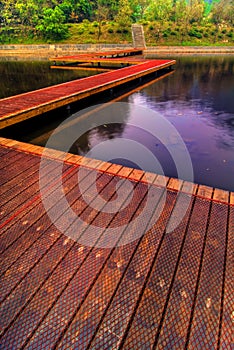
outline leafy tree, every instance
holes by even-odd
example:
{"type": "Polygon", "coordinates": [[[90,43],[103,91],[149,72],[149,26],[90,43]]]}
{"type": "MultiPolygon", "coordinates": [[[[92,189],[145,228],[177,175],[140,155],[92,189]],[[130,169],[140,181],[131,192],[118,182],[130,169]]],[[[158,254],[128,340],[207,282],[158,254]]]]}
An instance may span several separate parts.
{"type": "Polygon", "coordinates": [[[50,8],[44,8],[43,11],[43,17],[39,24],[35,28],[42,34],[44,38],[48,40],[49,39],[59,40],[68,37],[68,26],[64,23],[66,18],[62,10],[57,6],[54,9],[50,8]]]}
{"type": "Polygon", "coordinates": [[[70,1],[68,0],[63,1],[61,4],[58,5],[59,7],[62,11],[65,17],[65,21],[68,22],[70,21],[72,17],[73,7],[70,1]]]}
{"type": "Polygon", "coordinates": [[[186,0],[177,0],[173,9],[174,9],[174,18],[175,22],[180,23],[184,22],[187,16],[187,4],[186,0]]]}
{"type": "Polygon", "coordinates": [[[119,5],[119,1],[117,0],[97,0],[96,3],[96,18],[97,20],[102,18],[104,20],[113,20],[117,14],[118,13],[119,5]]]}
{"type": "Polygon", "coordinates": [[[10,25],[18,22],[17,12],[15,6],[15,1],[13,0],[3,0],[2,3],[2,10],[1,14],[2,20],[5,25],[10,25]]]}
{"type": "Polygon", "coordinates": [[[18,12],[18,16],[22,25],[26,25],[33,26],[38,23],[38,17],[39,9],[37,3],[36,3],[32,0],[25,1],[21,0],[18,0],[15,5],[15,7],[18,12]]]}
{"type": "Polygon", "coordinates": [[[200,23],[202,20],[204,16],[205,12],[205,4],[204,0],[190,0],[190,2],[187,8],[188,10],[189,22],[191,23],[195,22],[200,23]]]}
{"type": "Polygon", "coordinates": [[[172,12],[173,5],[172,0],[158,0],[156,1],[152,0],[146,10],[146,14],[145,14],[147,19],[152,21],[157,20],[161,21],[169,19],[172,12]]]}
{"type": "Polygon", "coordinates": [[[115,20],[119,25],[120,27],[125,28],[131,24],[131,19],[132,11],[130,7],[129,2],[128,0],[120,0],[119,3],[119,9],[117,14],[115,18],[115,20]]]}
{"type": "Polygon", "coordinates": [[[93,11],[94,5],[93,1],[81,0],[73,0],[71,1],[73,8],[74,14],[78,16],[78,21],[81,22],[85,19],[91,20],[93,15],[93,11]]]}
{"type": "Polygon", "coordinates": [[[213,5],[211,9],[211,18],[213,22],[217,25],[223,23],[221,22],[226,20],[232,24],[234,23],[234,1],[232,0],[219,0],[221,1],[216,1],[213,5]]]}
{"type": "Polygon", "coordinates": [[[132,10],[132,18],[135,23],[137,21],[143,19],[146,8],[149,6],[150,2],[150,0],[129,0],[129,3],[132,10]]]}

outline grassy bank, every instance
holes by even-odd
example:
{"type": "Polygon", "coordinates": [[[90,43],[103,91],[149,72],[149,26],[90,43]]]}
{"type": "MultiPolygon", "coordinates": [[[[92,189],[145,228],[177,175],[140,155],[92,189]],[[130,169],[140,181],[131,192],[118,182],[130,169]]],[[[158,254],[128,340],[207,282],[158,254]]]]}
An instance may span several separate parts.
{"type": "MultiPolygon", "coordinates": [[[[43,41],[33,29],[24,27],[15,27],[1,29],[0,36],[0,44],[39,44],[48,43],[81,44],[97,44],[101,43],[126,44],[132,42],[131,27],[120,28],[116,22],[91,22],[85,20],[81,23],[69,24],[69,37],[65,40],[57,42],[53,41],[43,41]]],[[[227,25],[217,26],[211,23],[201,26],[194,24],[187,27],[170,22],[152,22],[144,21],[142,23],[144,27],[145,35],[147,46],[175,46],[179,45],[186,46],[234,46],[234,32],[233,28],[227,25]]]]}

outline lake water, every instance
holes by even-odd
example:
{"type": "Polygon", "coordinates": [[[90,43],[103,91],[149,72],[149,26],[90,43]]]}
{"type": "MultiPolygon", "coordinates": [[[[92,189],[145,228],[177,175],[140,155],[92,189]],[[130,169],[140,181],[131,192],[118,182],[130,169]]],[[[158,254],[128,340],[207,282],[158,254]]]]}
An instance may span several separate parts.
{"type": "MultiPolygon", "coordinates": [[[[186,180],[190,180],[186,174],[187,163],[185,158],[182,172],[178,170],[176,155],[171,153],[178,153],[185,145],[192,162],[195,183],[199,183],[215,187],[234,191],[234,58],[230,56],[198,56],[194,57],[176,57],[177,63],[174,72],[161,80],[152,82],[144,87],[127,95],[115,102],[112,110],[117,110],[116,117],[109,109],[102,108],[100,113],[95,111],[92,117],[81,117],[83,112],[71,114],[70,129],[66,126],[66,133],[59,136],[53,140],[52,146],[59,149],[66,148],[63,137],[70,138],[72,143],[70,150],[76,153],[135,167],[173,177],[181,177],[186,180]],[[166,135],[160,120],[168,124],[168,135],[166,135]],[[178,137],[175,141],[175,130],[182,137],[183,145],[178,137]],[[87,132],[80,135],[82,130],[87,132]]],[[[0,90],[3,97],[11,92],[16,93],[81,77],[91,73],[64,71],[50,71],[47,63],[17,63],[10,62],[6,63],[0,62],[0,68],[2,77],[0,85],[0,90]],[[35,68],[33,72],[29,72],[31,64],[35,68]],[[18,68],[12,71],[11,64],[18,68]],[[21,64],[25,67],[20,71],[21,64]],[[33,87],[29,87],[31,81],[33,87]]],[[[61,122],[61,118],[68,116],[68,111],[59,111],[58,120],[53,116],[51,124],[47,121],[40,130],[29,128],[17,133],[12,129],[2,132],[3,136],[14,137],[24,141],[42,145],[46,143],[54,128],[61,122]]],[[[104,102],[100,100],[95,103],[104,102]]]]}

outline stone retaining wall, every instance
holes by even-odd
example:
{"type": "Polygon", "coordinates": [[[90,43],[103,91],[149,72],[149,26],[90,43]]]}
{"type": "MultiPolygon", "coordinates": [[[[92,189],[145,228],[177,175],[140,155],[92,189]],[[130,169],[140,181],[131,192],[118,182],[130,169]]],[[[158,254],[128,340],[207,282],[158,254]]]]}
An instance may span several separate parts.
{"type": "Polygon", "coordinates": [[[41,57],[60,56],[64,54],[68,55],[73,54],[85,52],[107,50],[127,49],[132,48],[132,44],[72,44],[44,44],[42,45],[0,45],[0,56],[26,56],[41,57]]]}
{"type": "MultiPolygon", "coordinates": [[[[15,57],[26,58],[30,57],[41,58],[46,58],[54,56],[69,55],[86,52],[124,49],[128,49],[133,47],[131,43],[127,44],[52,44],[30,45],[0,45],[0,57],[15,57]]],[[[164,54],[168,55],[195,54],[234,54],[234,46],[218,46],[214,47],[210,46],[197,46],[193,47],[185,46],[154,46],[152,47],[147,47],[144,52],[146,58],[150,58],[153,55],[160,55],[164,54]]]]}

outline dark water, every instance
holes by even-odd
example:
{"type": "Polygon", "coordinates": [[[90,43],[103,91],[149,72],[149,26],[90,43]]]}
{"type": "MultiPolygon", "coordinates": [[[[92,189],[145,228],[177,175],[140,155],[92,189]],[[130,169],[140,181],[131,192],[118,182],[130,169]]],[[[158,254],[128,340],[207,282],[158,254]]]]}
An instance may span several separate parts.
{"type": "Polygon", "coordinates": [[[51,62],[45,61],[0,61],[0,98],[2,98],[18,94],[24,92],[26,92],[49,86],[84,77],[98,73],[96,72],[85,71],[75,70],[66,70],[50,69],[51,62]]]}
{"type": "MultiPolygon", "coordinates": [[[[203,56],[176,58],[177,62],[175,72],[168,76],[126,96],[120,100],[125,106],[119,114],[117,120],[109,110],[102,109],[103,120],[100,113],[94,113],[91,119],[78,116],[75,123],[73,114],[71,128],[65,127],[66,131],[65,138],[74,138],[71,150],[75,153],[112,161],[125,165],[142,168],[146,170],[174,177],[181,177],[189,181],[185,170],[182,175],[178,172],[177,161],[169,151],[171,149],[178,153],[181,149],[181,145],[178,140],[173,140],[171,129],[177,130],[187,149],[192,161],[195,182],[228,190],[234,191],[234,57],[230,56],[203,56]],[[147,116],[158,112],[162,118],[170,123],[167,137],[161,138],[161,134],[166,133],[161,128],[156,117],[149,120],[147,116]],[[152,153],[158,164],[154,162],[148,153],[133,147],[118,144],[119,139],[124,140],[134,140],[137,145],[142,145],[152,153]],[[97,145],[101,145],[98,153],[93,151],[97,145]],[[80,136],[82,128],[85,132],[80,136]],[[126,152],[126,158],[122,154],[126,152]]],[[[44,145],[51,134],[52,127],[48,123],[42,127],[42,131],[29,131],[20,139],[37,144],[44,145]]],[[[53,140],[52,146],[59,149],[67,148],[63,133],[53,140]]],[[[65,78],[73,72],[63,72],[65,78]]],[[[36,82],[33,73],[30,80],[36,82]]],[[[1,90],[5,88],[5,84],[1,82],[1,90]]],[[[29,74],[26,67],[25,76],[29,74]]],[[[52,74],[47,71],[46,76],[52,74]]],[[[188,163],[183,164],[185,169],[188,163]]],[[[17,80],[21,79],[18,74],[17,80]]],[[[53,79],[59,78],[55,75],[53,79]]]]}

